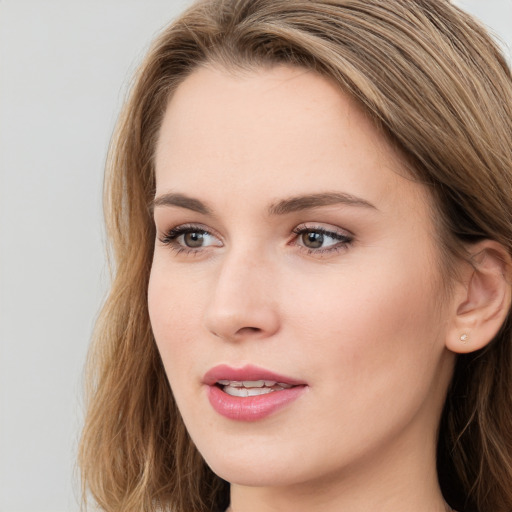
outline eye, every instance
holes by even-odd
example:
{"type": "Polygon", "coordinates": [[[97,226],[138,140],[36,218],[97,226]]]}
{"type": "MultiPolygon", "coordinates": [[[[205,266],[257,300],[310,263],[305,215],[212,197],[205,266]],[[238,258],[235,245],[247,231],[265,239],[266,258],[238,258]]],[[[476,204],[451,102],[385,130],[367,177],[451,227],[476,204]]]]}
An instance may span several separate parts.
{"type": "Polygon", "coordinates": [[[204,232],[191,231],[182,234],[176,239],[180,240],[181,238],[183,245],[191,248],[195,248],[200,247],[204,245],[207,245],[208,233],[204,232]]]}
{"type": "Polygon", "coordinates": [[[312,249],[316,249],[320,248],[324,245],[325,239],[333,238],[327,236],[322,233],[313,231],[308,231],[301,234],[300,238],[303,245],[308,248],[312,249]]]}
{"type": "Polygon", "coordinates": [[[293,232],[297,235],[295,242],[298,246],[308,251],[308,253],[322,253],[331,251],[335,251],[346,248],[353,240],[353,236],[347,232],[330,230],[323,227],[318,227],[298,226],[293,232]]]}
{"type": "Polygon", "coordinates": [[[191,252],[195,252],[204,248],[212,246],[222,247],[222,243],[218,238],[200,226],[186,225],[181,225],[169,230],[160,240],[163,244],[169,246],[178,252],[186,251],[191,252]]]}

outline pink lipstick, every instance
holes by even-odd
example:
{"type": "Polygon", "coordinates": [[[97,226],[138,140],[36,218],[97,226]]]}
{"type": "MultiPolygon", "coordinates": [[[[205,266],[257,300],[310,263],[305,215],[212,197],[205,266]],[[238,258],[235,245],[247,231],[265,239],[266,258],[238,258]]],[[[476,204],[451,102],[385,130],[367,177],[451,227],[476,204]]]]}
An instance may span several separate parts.
{"type": "Polygon", "coordinates": [[[226,365],[220,365],[213,368],[205,374],[203,382],[207,387],[208,398],[213,408],[220,414],[230,419],[242,421],[256,421],[264,418],[284,407],[297,398],[303,393],[306,387],[306,383],[251,365],[240,368],[233,368],[226,365]]]}

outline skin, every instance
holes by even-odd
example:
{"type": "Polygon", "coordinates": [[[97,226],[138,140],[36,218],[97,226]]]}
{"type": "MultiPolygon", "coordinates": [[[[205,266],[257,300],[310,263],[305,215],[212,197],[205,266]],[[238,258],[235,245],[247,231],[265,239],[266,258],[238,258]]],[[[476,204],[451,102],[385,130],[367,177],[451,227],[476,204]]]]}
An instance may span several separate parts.
{"type": "Polygon", "coordinates": [[[437,483],[435,463],[436,430],[455,357],[445,346],[458,305],[441,291],[442,271],[428,192],[407,176],[402,160],[355,103],[325,78],[311,72],[283,66],[235,74],[213,65],[197,69],[176,89],[165,114],[156,150],[156,200],[154,213],[157,235],[149,288],[149,309],[153,331],[176,400],[192,439],[212,470],[231,483],[232,511],[394,511],[437,512],[447,510],[437,483]],[[210,406],[202,380],[208,370],[222,363],[236,368],[250,363],[307,383],[307,390],[295,401],[270,416],[255,422],[239,422],[222,417],[210,406]],[[269,212],[269,207],[292,197],[330,192],[348,194],[372,205],[336,203],[279,214],[269,212]],[[171,192],[199,200],[209,211],[193,211],[194,203],[166,204],[158,199],[171,192]],[[319,248],[307,247],[308,237],[320,234],[319,229],[352,238],[348,244],[326,234],[319,248]],[[192,229],[188,237],[165,238],[170,229],[185,225],[192,229]],[[202,244],[190,251],[186,241],[204,231],[202,244]]]}

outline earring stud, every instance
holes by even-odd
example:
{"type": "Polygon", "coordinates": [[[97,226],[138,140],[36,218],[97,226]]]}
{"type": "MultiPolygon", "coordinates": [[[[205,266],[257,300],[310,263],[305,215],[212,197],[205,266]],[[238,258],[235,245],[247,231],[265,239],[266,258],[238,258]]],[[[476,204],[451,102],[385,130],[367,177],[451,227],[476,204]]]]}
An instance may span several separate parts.
{"type": "Polygon", "coordinates": [[[460,341],[464,342],[462,343],[467,343],[469,339],[469,335],[466,333],[465,333],[460,336],[460,341]]]}

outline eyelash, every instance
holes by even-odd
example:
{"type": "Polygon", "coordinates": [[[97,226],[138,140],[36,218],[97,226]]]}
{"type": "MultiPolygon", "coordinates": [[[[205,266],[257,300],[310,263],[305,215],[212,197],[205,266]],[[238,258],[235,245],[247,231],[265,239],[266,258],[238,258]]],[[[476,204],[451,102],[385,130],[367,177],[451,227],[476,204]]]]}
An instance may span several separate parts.
{"type": "Polygon", "coordinates": [[[347,233],[347,234],[342,233],[330,230],[320,226],[309,226],[301,225],[291,231],[296,235],[297,235],[296,240],[302,235],[308,233],[314,233],[337,240],[339,242],[328,247],[313,249],[295,243],[299,248],[300,250],[304,251],[308,254],[318,255],[328,253],[336,253],[343,250],[346,250],[353,241],[353,236],[347,233]]]}
{"type": "Polygon", "coordinates": [[[204,235],[211,235],[211,233],[202,227],[197,225],[186,224],[178,226],[167,231],[163,236],[159,238],[160,242],[173,250],[177,254],[183,253],[188,254],[196,254],[204,250],[204,247],[192,248],[181,244],[176,240],[181,236],[190,233],[196,233],[204,235]]]}
{"type": "MultiPolygon", "coordinates": [[[[317,226],[309,226],[301,225],[292,230],[296,236],[292,245],[296,245],[300,250],[313,255],[319,255],[327,253],[335,253],[347,249],[349,245],[354,241],[352,235],[329,230],[323,227],[317,226]],[[338,242],[326,248],[309,248],[303,245],[298,244],[297,240],[301,236],[308,233],[313,233],[337,240],[338,242]]],[[[186,224],[175,227],[169,230],[161,237],[159,237],[159,241],[170,248],[177,254],[184,253],[188,255],[193,255],[204,251],[207,246],[201,246],[197,248],[188,247],[178,242],[178,238],[189,233],[195,233],[203,235],[215,236],[203,227],[196,225],[186,224]]]]}

